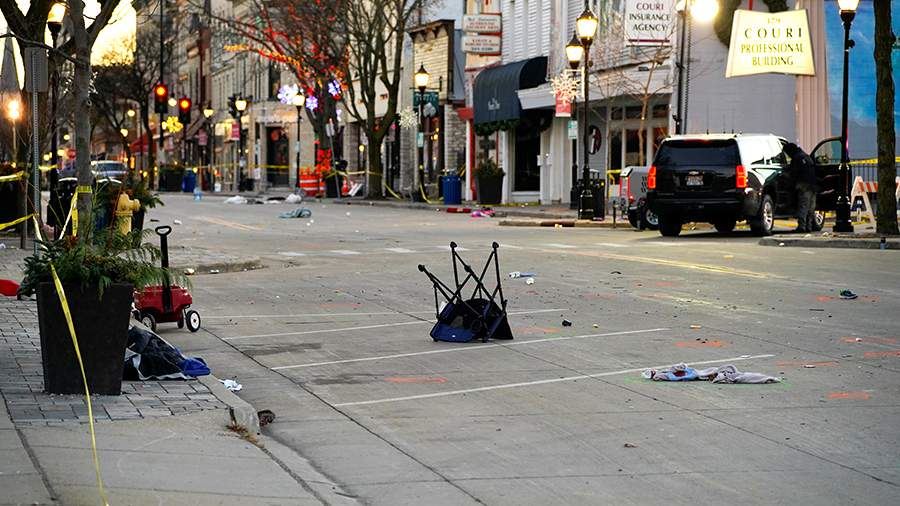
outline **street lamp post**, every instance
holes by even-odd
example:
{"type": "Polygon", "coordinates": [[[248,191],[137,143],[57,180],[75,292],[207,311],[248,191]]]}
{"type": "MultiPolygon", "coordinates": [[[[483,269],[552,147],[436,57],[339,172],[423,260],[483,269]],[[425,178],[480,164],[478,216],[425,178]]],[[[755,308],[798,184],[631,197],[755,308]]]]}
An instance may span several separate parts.
{"type": "Polygon", "coordinates": [[[302,113],[305,103],[305,96],[302,89],[293,97],[291,102],[296,108],[297,117],[296,134],[296,143],[295,148],[296,164],[297,184],[299,185],[300,176],[299,176],[301,160],[300,145],[301,133],[300,131],[302,119],[302,113]]]}
{"type": "MultiPolygon", "coordinates": [[[[21,117],[21,103],[16,97],[6,104],[6,117],[10,120],[12,129],[13,157],[13,165],[16,166],[18,161],[18,155],[17,132],[16,123],[21,117]]],[[[26,246],[27,234],[27,227],[28,223],[27,220],[20,224],[20,248],[24,250],[26,246]]],[[[27,192],[23,190],[21,197],[23,203],[22,216],[27,216],[27,192]]]]}
{"type": "MultiPolygon", "coordinates": [[[[214,142],[214,132],[211,127],[212,123],[209,121],[215,113],[215,110],[209,105],[202,110],[202,112],[206,122],[207,139],[205,148],[206,152],[206,169],[209,176],[207,186],[212,190],[214,183],[212,176],[214,173],[212,166],[212,161],[214,142]]],[[[202,175],[203,171],[201,168],[200,175],[201,190],[203,189],[202,185],[203,177],[202,175]]]]}
{"type": "Polygon", "coordinates": [[[244,146],[245,144],[245,136],[242,121],[242,117],[248,105],[247,99],[243,97],[238,97],[235,101],[235,108],[237,111],[237,119],[239,130],[239,166],[242,175],[246,165],[246,155],[244,146]]]}
{"type": "Polygon", "coordinates": [[[417,159],[416,168],[414,172],[413,185],[411,192],[411,201],[418,201],[417,192],[421,186],[420,176],[420,172],[424,173],[424,148],[425,122],[424,112],[425,92],[429,82],[430,76],[422,63],[414,75],[414,83],[419,95],[418,111],[420,132],[417,133],[417,159]]]}
{"type": "Polygon", "coordinates": [[[687,120],[689,97],[690,65],[691,25],[694,20],[704,23],[712,21],[719,12],[719,4],[717,0],[679,0],[676,4],[675,8],[680,18],[679,53],[676,68],[678,72],[677,81],[676,113],[673,118],[675,125],[675,133],[680,135],[687,133],[687,120]]]}
{"type": "Polygon", "coordinates": [[[855,16],[859,0],[838,0],[840,11],[840,17],[843,23],[844,33],[843,73],[841,123],[841,151],[840,176],[840,185],[836,205],[836,221],[833,227],[833,232],[853,232],[854,228],[850,219],[851,209],[849,196],[850,182],[848,123],[848,95],[849,73],[849,51],[856,44],[850,38],[851,24],[855,16]]]}
{"type": "MultiPolygon", "coordinates": [[[[582,189],[579,201],[578,219],[590,220],[594,219],[594,197],[590,185],[589,152],[588,136],[589,106],[590,97],[589,92],[590,48],[597,30],[599,23],[598,19],[590,9],[586,0],[584,12],[576,19],[576,35],[583,48],[583,89],[584,101],[582,115],[583,121],[581,126],[582,136],[582,161],[583,165],[582,180],[582,189]]],[[[605,212],[605,203],[599,207],[600,214],[599,218],[604,218],[605,212]]]]}
{"type": "MultiPolygon", "coordinates": [[[[51,205],[58,204],[57,190],[59,170],[57,121],[59,76],[58,65],[54,64],[51,75],[51,85],[50,89],[51,97],[50,128],[51,145],[50,156],[51,169],[49,176],[50,201],[51,205]]],[[[57,2],[52,5],[48,17],[47,24],[51,37],[53,50],[57,49],[58,36],[61,30],[63,19],[66,13],[66,3],[57,2]]],[[[61,209],[58,205],[53,209],[48,209],[47,216],[47,222],[55,225],[58,218],[57,214],[61,209]]]]}

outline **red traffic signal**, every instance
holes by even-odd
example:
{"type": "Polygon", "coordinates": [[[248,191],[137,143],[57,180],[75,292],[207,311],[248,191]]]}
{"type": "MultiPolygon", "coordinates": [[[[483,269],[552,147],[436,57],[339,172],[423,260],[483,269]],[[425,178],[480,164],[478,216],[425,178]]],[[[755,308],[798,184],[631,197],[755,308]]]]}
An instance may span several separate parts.
{"type": "Polygon", "coordinates": [[[168,110],[168,87],[163,83],[159,83],[154,86],[153,92],[155,107],[154,109],[156,113],[165,114],[168,110]]]}
{"type": "Polygon", "coordinates": [[[179,121],[186,127],[190,122],[190,117],[192,101],[187,97],[183,97],[178,100],[178,117],[179,121]]]}

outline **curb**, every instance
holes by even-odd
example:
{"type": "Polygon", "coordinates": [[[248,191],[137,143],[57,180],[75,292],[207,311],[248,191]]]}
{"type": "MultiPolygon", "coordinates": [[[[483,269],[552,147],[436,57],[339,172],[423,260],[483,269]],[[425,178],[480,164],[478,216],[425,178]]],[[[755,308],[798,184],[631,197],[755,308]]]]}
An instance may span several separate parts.
{"type": "Polygon", "coordinates": [[[235,262],[226,262],[194,265],[186,264],[179,264],[171,267],[173,270],[180,271],[190,268],[194,269],[194,274],[208,274],[223,273],[240,272],[259,269],[264,267],[259,257],[253,257],[249,259],[235,262]]]}
{"type": "Polygon", "coordinates": [[[532,220],[505,219],[498,222],[498,226],[523,227],[552,227],[575,228],[601,228],[613,230],[634,230],[626,221],[614,223],[610,221],[598,221],[565,219],[532,220]]]}
{"type": "MultiPolygon", "coordinates": [[[[759,245],[768,246],[822,248],[865,249],[874,249],[876,250],[881,248],[881,238],[797,238],[772,236],[763,238],[759,241],[759,245]]],[[[900,250],[900,239],[892,238],[885,241],[885,249],[890,250],[900,250]]]]}
{"type": "Polygon", "coordinates": [[[424,203],[412,203],[396,201],[333,199],[334,204],[356,205],[361,206],[384,207],[399,209],[442,211],[449,207],[460,207],[462,206],[475,208],[484,207],[490,207],[495,211],[495,216],[500,218],[511,217],[539,218],[569,220],[574,219],[572,214],[552,213],[537,211],[520,211],[519,208],[512,208],[506,209],[502,207],[481,206],[475,203],[469,204],[464,203],[457,205],[431,205],[424,203]]]}
{"type": "Polygon", "coordinates": [[[212,375],[198,377],[198,380],[204,385],[221,401],[227,406],[225,424],[234,424],[245,427],[252,434],[257,435],[261,432],[257,412],[254,407],[247,402],[240,398],[234,393],[225,388],[218,378],[212,375]]]}

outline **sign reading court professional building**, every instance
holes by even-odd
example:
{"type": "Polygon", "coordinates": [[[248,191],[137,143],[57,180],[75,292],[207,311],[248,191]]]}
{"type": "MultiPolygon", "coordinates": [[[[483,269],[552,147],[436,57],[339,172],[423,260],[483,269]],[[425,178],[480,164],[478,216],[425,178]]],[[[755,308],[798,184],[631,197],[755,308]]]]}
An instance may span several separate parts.
{"type": "Polygon", "coordinates": [[[815,76],[812,46],[806,9],[773,13],[736,10],[734,16],[726,72],[726,78],[747,75],[773,73],[815,76]]]}
{"type": "Polygon", "coordinates": [[[627,45],[631,46],[640,45],[668,45],[673,32],[674,11],[673,0],[627,0],[625,7],[625,36],[627,45]]]}

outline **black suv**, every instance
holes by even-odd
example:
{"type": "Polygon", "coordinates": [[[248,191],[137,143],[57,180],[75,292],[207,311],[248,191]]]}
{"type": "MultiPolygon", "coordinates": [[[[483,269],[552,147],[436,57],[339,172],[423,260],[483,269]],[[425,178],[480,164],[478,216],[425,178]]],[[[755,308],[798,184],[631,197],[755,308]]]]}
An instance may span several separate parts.
{"type": "MultiPolygon", "coordinates": [[[[708,134],[669,137],[661,144],[648,174],[648,206],[659,218],[659,230],[663,236],[678,236],[685,222],[709,222],[721,233],[731,232],[738,221],[747,221],[755,235],[770,235],[776,218],[796,216],[797,202],[794,179],[787,170],[789,159],[783,150],[786,140],[771,134],[708,134]]],[[[833,210],[836,198],[838,161],[834,154],[840,152],[839,139],[831,138],[820,143],[813,151],[818,180],[817,211],[833,210]]],[[[820,230],[823,223],[823,213],[817,212],[816,230],[820,230]]]]}

